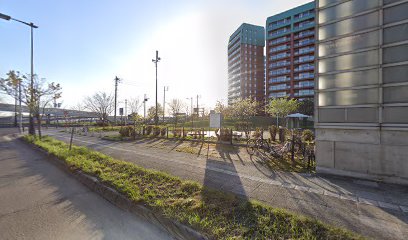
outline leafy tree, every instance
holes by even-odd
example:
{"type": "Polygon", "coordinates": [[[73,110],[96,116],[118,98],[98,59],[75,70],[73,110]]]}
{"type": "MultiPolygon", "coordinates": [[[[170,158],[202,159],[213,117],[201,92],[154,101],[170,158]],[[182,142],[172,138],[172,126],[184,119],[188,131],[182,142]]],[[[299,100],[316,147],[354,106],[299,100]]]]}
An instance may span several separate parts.
{"type": "Polygon", "coordinates": [[[215,111],[220,113],[225,117],[230,117],[232,114],[232,108],[226,105],[219,101],[218,100],[215,106],[215,111]]]}
{"type": "Polygon", "coordinates": [[[255,100],[251,98],[245,98],[247,99],[242,99],[235,102],[231,107],[231,115],[238,120],[248,122],[248,121],[251,116],[255,116],[258,111],[259,107],[259,103],[255,100]]]}
{"type": "Polygon", "coordinates": [[[169,114],[173,116],[175,120],[175,126],[177,126],[178,118],[178,113],[180,113],[185,106],[183,102],[179,99],[172,99],[168,104],[169,110],[169,114]]]}
{"type": "Polygon", "coordinates": [[[84,100],[84,104],[85,108],[86,109],[92,112],[94,112],[103,123],[107,123],[108,121],[108,117],[114,110],[114,96],[110,95],[105,92],[98,92],[94,94],[94,95],[86,97],[84,100]]]}
{"type": "MultiPolygon", "coordinates": [[[[155,106],[151,106],[147,111],[147,120],[154,120],[156,113],[156,108],[155,106]]],[[[163,109],[160,103],[158,103],[158,117],[163,115],[163,109]]]]}
{"type": "Polygon", "coordinates": [[[18,87],[20,82],[22,81],[22,77],[21,77],[19,72],[11,70],[7,74],[8,78],[6,79],[1,79],[0,81],[3,83],[8,85],[7,88],[9,88],[8,91],[2,85],[2,88],[6,93],[7,94],[11,96],[15,99],[15,119],[14,126],[17,126],[17,103],[19,100],[19,91],[18,87]]]}
{"type": "Polygon", "coordinates": [[[299,112],[300,113],[310,116],[313,116],[314,114],[314,101],[311,99],[306,99],[302,101],[300,101],[299,112]]]}
{"type": "Polygon", "coordinates": [[[288,114],[293,113],[297,111],[299,107],[299,102],[295,99],[290,99],[286,97],[287,98],[276,98],[272,99],[267,107],[267,112],[272,115],[272,116],[277,117],[277,127],[279,123],[278,121],[279,117],[286,117],[288,114]]]}
{"type": "Polygon", "coordinates": [[[61,97],[61,85],[53,82],[48,84],[44,78],[39,79],[37,75],[33,75],[33,83],[31,86],[31,77],[28,75],[24,75],[21,77],[18,72],[10,71],[6,79],[0,79],[0,86],[6,93],[14,98],[20,99],[18,92],[19,92],[21,87],[21,102],[28,106],[30,114],[30,118],[29,133],[33,135],[35,134],[34,123],[34,115],[37,119],[39,136],[41,137],[41,122],[42,118],[41,109],[43,109],[43,114],[45,108],[52,99],[56,99],[61,97]],[[20,86],[16,89],[16,84],[20,86]]]}

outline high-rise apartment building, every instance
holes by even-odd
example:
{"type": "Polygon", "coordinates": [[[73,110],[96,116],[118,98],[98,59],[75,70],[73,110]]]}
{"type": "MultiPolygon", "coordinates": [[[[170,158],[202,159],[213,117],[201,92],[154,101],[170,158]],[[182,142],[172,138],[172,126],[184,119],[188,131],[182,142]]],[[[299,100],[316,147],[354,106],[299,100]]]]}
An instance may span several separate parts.
{"type": "Polygon", "coordinates": [[[264,74],[264,57],[265,35],[264,27],[244,23],[230,36],[228,46],[228,104],[232,104],[236,100],[248,98],[250,97],[260,102],[264,102],[265,85],[264,74]]]}
{"type": "Polygon", "coordinates": [[[273,98],[286,97],[295,98],[301,100],[314,97],[315,57],[315,2],[311,2],[267,18],[266,27],[266,100],[273,98]]]}
{"type": "Polygon", "coordinates": [[[367,1],[357,0],[317,0],[318,38],[316,93],[316,111],[315,115],[317,172],[321,172],[379,179],[408,184],[408,0],[371,0],[367,1]]]}

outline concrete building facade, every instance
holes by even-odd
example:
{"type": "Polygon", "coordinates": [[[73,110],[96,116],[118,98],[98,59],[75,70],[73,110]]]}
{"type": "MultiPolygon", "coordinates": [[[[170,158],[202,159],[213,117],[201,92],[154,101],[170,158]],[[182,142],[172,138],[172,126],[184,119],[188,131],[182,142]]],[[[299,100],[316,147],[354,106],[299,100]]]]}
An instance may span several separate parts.
{"type": "Polygon", "coordinates": [[[314,97],[315,57],[315,3],[311,2],[306,4],[267,18],[266,25],[266,62],[266,99],[284,97],[288,97],[302,100],[308,98],[310,99],[314,97]]]}
{"type": "Polygon", "coordinates": [[[353,176],[374,179],[381,179],[389,182],[408,183],[408,0],[317,0],[316,4],[317,32],[317,76],[315,80],[316,99],[315,104],[316,109],[315,113],[317,172],[353,176]]]}
{"type": "Polygon", "coordinates": [[[264,102],[265,83],[264,74],[264,61],[265,31],[264,27],[244,23],[229,37],[228,50],[228,104],[231,105],[234,101],[251,97],[259,102],[264,102]]]}

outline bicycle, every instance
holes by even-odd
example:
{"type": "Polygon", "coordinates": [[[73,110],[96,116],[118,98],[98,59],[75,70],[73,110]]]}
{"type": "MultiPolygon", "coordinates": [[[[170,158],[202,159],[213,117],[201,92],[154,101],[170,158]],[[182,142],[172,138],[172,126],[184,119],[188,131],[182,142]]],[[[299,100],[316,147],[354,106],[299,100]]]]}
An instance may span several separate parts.
{"type": "Polygon", "coordinates": [[[276,146],[272,146],[269,151],[270,155],[271,155],[276,158],[282,159],[285,153],[288,153],[290,151],[292,144],[290,141],[286,141],[284,145],[282,147],[276,146]]]}
{"type": "Polygon", "coordinates": [[[268,141],[260,137],[259,137],[255,139],[248,139],[247,142],[247,146],[246,146],[248,154],[250,155],[254,155],[255,154],[255,150],[262,150],[266,152],[269,152],[270,150],[270,146],[268,141]]]}

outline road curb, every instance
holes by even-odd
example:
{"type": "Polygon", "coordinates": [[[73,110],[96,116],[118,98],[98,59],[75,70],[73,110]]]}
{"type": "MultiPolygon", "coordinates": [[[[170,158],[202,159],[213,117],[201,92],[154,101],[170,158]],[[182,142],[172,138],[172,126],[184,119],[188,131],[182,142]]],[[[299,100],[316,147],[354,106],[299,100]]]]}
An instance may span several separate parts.
{"type": "Polygon", "coordinates": [[[46,159],[60,169],[74,177],[80,182],[91,190],[95,192],[114,205],[139,217],[159,227],[164,231],[168,233],[176,239],[184,240],[191,239],[209,239],[190,227],[168,218],[157,212],[150,209],[141,203],[137,203],[132,201],[116,190],[100,181],[95,177],[85,173],[80,170],[71,168],[62,160],[33,144],[27,142],[21,138],[19,138],[20,141],[30,146],[35,150],[47,156],[46,159]]]}

